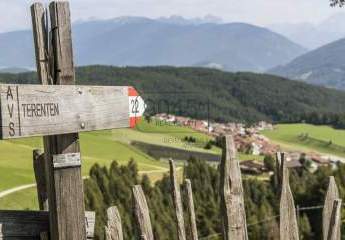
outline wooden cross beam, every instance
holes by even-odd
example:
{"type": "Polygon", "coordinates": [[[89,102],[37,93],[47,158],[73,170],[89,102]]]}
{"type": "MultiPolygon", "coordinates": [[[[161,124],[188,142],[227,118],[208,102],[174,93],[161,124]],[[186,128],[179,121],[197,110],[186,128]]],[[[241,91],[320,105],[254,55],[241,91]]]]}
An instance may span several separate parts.
{"type": "Polygon", "coordinates": [[[98,130],[130,127],[134,127],[138,119],[143,115],[145,108],[145,103],[133,87],[76,86],[74,85],[6,85],[0,84],[0,124],[1,128],[0,135],[0,139],[8,139],[35,136],[44,136],[98,130]]]}
{"type": "MultiPolygon", "coordinates": [[[[49,232],[49,213],[46,211],[15,211],[9,210],[5,211],[1,210],[0,213],[0,240],[4,239],[15,239],[19,240],[30,239],[40,239],[40,234],[45,232],[49,232]]],[[[88,239],[93,239],[94,235],[95,219],[95,212],[85,212],[85,223],[87,232],[86,234],[88,239]]]]}

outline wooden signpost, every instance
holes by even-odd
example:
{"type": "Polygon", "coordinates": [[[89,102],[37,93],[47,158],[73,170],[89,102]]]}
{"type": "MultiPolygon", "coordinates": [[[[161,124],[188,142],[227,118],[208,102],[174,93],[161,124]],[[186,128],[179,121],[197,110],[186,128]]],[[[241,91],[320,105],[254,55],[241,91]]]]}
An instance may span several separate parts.
{"type": "Polygon", "coordinates": [[[144,103],[139,95],[135,100],[128,95],[137,91],[131,87],[107,87],[95,86],[53,85],[0,85],[1,130],[0,139],[6,139],[36,136],[42,136],[107,129],[123,128],[133,126],[132,115],[141,116],[145,108],[144,103]]]}
{"type": "Polygon", "coordinates": [[[108,129],[134,127],[145,111],[145,104],[134,88],[126,86],[116,87],[88,86],[75,86],[75,72],[74,67],[69,3],[65,1],[55,1],[49,4],[49,13],[50,21],[48,21],[48,12],[41,3],[34,3],[31,8],[37,68],[38,77],[42,85],[0,85],[0,140],[37,136],[44,136],[44,167],[38,167],[43,157],[38,153],[34,157],[35,174],[37,181],[41,212],[21,211],[0,211],[0,239],[40,239],[46,239],[57,240],[85,240],[93,236],[95,214],[85,212],[84,203],[83,182],[81,172],[81,158],[78,132],[108,129]]]}

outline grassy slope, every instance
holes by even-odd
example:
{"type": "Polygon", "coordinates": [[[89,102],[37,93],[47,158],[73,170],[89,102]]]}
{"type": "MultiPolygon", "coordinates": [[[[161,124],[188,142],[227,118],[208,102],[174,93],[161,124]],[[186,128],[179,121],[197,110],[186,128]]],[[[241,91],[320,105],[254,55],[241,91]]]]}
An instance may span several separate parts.
{"type": "MultiPolygon", "coordinates": [[[[83,164],[82,167],[83,176],[87,175],[90,168],[95,162],[101,165],[109,165],[113,159],[122,164],[126,164],[131,158],[135,159],[141,172],[149,175],[153,182],[158,179],[168,170],[168,164],[153,159],[149,156],[128,144],[132,140],[136,140],[161,145],[186,149],[186,147],[195,151],[210,152],[220,154],[221,150],[217,147],[210,150],[203,149],[204,145],[210,139],[210,137],[187,128],[165,125],[159,126],[154,123],[143,122],[135,129],[120,129],[109,131],[102,131],[80,134],[83,164]],[[185,136],[193,136],[197,140],[195,144],[186,146],[183,140],[185,136]]],[[[15,187],[21,185],[33,183],[34,179],[32,165],[32,150],[36,148],[42,148],[41,138],[30,138],[11,141],[0,141],[0,191],[15,187]]],[[[0,199],[0,209],[37,209],[36,188],[31,188],[14,193],[0,199]]],[[[249,155],[239,154],[240,159],[244,160],[256,158],[261,159],[263,157],[256,157],[249,155]]]]}
{"type": "Polygon", "coordinates": [[[274,131],[264,131],[263,134],[275,142],[279,144],[284,148],[307,151],[314,151],[345,157],[345,152],[338,149],[331,145],[327,144],[330,140],[334,144],[338,145],[345,148],[345,130],[339,130],[326,126],[316,126],[308,124],[279,124],[274,131]],[[298,136],[301,134],[307,134],[312,138],[323,141],[322,142],[310,140],[301,140],[298,136]]]}
{"type": "MultiPolygon", "coordinates": [[[[83,176],[87,175],[90,168],[93,164],[97,163],[101,165],[109,165],[113,159],[122,164],[125,164],[132,158],[136,160],[140,171],[149,175],[153,181],[158,179],[169,169],[166,163],[158,161],[129,145],[128,141],[133,140],[137,140],[155,143],[156,144],[170,144],[170,146],[184,148],[182,139],[187,135],[193,136],[198,140],[198,144],[192,147],[195,150],[203,151],[204,142],[210,138],[203,134],[198,133],[190,129],[171,126],[159,126],[143,122],[137,130],[127,129],[122,129],[110,131],[102,131],[86,133],[82,133],[80,136],[83,163],[82,168],[83,176]],[[165,143],[165,139],[171,139],[173,138],[178,140],[169,143],[165,143]]],[[[26,184],[34,183],[34,178],[32,164],[32,150],[36,148],[42,148],[42,143],[41,138],[29,138],[23,139],[0,142],[0,191],[26,184]]],[[[36,189],[32,188],[12,194],[0,199],[0,209],[24,209],[28,208],[33,209],[37,208],[36,195],[36,189]]],[[[219,149],[210,151],[220,152],[219,149]]]]}

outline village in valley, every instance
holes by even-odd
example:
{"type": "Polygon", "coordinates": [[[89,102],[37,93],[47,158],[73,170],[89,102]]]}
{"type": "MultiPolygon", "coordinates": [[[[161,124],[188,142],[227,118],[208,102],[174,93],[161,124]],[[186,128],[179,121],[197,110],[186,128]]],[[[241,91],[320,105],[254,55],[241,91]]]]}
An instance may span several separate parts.
{"type": "MultiPolygon", "coordinates": [[[[331,166],[335,168],[338,162],[344,162],[343,158],[336,156],[313,151],[307,152],[296,150],[282,148],[279,144],[275,143],[261,133],[265,130],[273,131],[275,127],[272,123],[261,121],[248,127],[242,123],[236,123],[232,122],[226,123],[220,123],[210,122],[206,120],[198,120],[187,117],[164,114],[157,114],[152,118],[156,120],[156,123],[161,125],[166,124],[188,127],[196,131],[215,137],[224,136],[228,134],[233,135],[238,152],[247,153],[256,156],[273,156],[278,152],[282,151],[286,154],[287,166],[289,168],[301,168],[307,166],[309,171],[314,172],[321,166],[331,166]]],[[[265,173],[273,174],[273,172],[266,168],[263,161],[254,159],[252,160],[245,160],[240,162],[242,172],[247,174],[258,175],[265,173]]]]}

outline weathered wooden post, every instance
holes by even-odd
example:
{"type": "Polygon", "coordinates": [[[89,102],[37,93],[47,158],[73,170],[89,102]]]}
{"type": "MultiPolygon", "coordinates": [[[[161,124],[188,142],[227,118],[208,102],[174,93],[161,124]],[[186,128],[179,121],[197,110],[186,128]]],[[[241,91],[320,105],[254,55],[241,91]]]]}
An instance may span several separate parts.
{"type": "Polygon", "coordinates": [[[46,185],[45,170],[45,157],[43,153],[39,149],[35,149],[33,152],[33,165],[37,187],[37,192],[39,207],[40,210],[48,210],[48,201],[46,185]]]}
{"type": "Polygon", "coordinates": [[[284,157],[284,153],[278,152],[276,154],[276,183],[279,185],[277,186],[280,190],[281,189],[282,183],[282,178],[281,173],[282,175],[282,168],[281,170],[282,164],[282,160],[284,157]]]}
{"type": "Polygon", "coordinates": [[[34,151],[34,161],[35,175],[38,185],[38,195],[41,209],[50,211],[0,211],[0,238],[7,239],[15,239],[19,236],[25,239],[36,239],[48,232],[51,240],[83,240],[94,237],[95,212],[84,212],[83,183],[81,173],[81,162],[78,132],[133,127],[145,111],[145,104],[134,88],[130,86],[113,87],[93,86],[74,86],[74,73],[70,16],[68,1],[50,3],[51,32],[46,24],[45,10],[41,4],[35,4],[31,7],[36,51],[37,72],[42,85],[0,84],[0,140],[38,136],[44,136],[45,160],[42,164],[42,154],[34,151]],[[51,39],[52,43],[48,50],[48,32],[52,33],[51,39]],[[48,205],[46,202],[48,196],[48,205]]]}
{"type": "Polygon", "coordinates": [[[220,166],[221,176],[220,182],[221,202],[221,210],[223,217],[223,239],[226,240],[248,240],[246,218],[244,204],[243,190],[241,174],[239,163],[236,157],[236,149],[234,140],[232,136],[228,135],[223,138],[224,145],[223,149],[222,158],[220,166]]]}
{"type": "Polygon", "coordinates": [[[342,200],[340,199],[335,199],[333,203],[333,207],[330,221],[328,235],[326,239],[329,240],[337,240],[341,239],[341,230],[340,232],[341,226],[341,210],[342,200]]]}
{"type": "Polygon", "coordinates": [[[133,195],[134,211],[138,225],[138,231],[142,239],[150,240],[154,240],[150,217],[149,215],[149,211],[145,195],[140,185],[137,185],[132,188],[133,195]]]}
{"type": "MultiPolygon", "coordinates": [[[[86,240],[85,214],[83,190],[83,182],[81,174],[81,165],[79,141],[79,137],[77,133],[50,136],[48,141],[44,141],[45,153],[47,157],[47,162],[48,195],[50,211],[50,234],[52,240],[73,239],[86,240]],[[57,167],[54,163],[59,158],[63,158],[66,163],[65,167],[61,168],[57,167]]],[[[59,85],[68,85],[75,84],[75,76],[73,58],[71,27],[69,2],[52,2],[49,7],[51,24],[52,40],[52,48],[54,59],[54,70],[53,83],[59,85]]]]}
{"type": "Polygon", "coordinates": [[[121,219],[118,209],[115,206],[113,207],[108,208],[107,213],[108,220],[107,222],[107,226],[105,226],[106,240],[123,240],[123,233],[121,219]]]}
{"type": "Polygon", "coordinates": [[[189,223],[190,235],[191,233],[190,239],[193,240],[198,240],[198,236],[196,223],[195,210],[194,205],[193,194],[192,190],[191,181],[188,179],[186,179],[185,182],[185,193],[187,205],[188,219],[189,223]]]}
{"type": "MultiPolygon", "coordinates": [[[[332,219],[332,214],[334,206],[334,201],[338,199],[339,199],[339,192],[335,180],[333,176],[332,175],[329,179],[329,183],[328,188],[325,199],[323,211],[323,239],[326,240],[328,239],[329,229],[332,219]]],[[[336,240],[340,240],[341,237],[340,232],[340,226],[339,228],[335,228],[338,232],[338,234],[336,240]]]]}
{"type": "Polygon", "coordinates": [[[176,169],[174,162],[171,158],[169,161],[170,167],[170,176],[172,192],[172,196],[175,209],[176,217],[177,228],[178,240],[186,240],[185,226],[184,223],[184,216],[182,203],[180,190],[180,186],[178,182],[177,176],[176,169]]]}
{"type": "MultiPolygon", "coordinates": [[[[33,152],[33,165],[35,176],[37,187],[37,194],[39,206],[39,209],[48,211],[49,206],[48,205],[48,201],[46,185],[45,170],[45,157],[43,153],[41,153],[41,150],[37,149],[36,148],[33,152]]],[[[40,235],[41,240],[48,240],[49,238],[49,233],[47,232],[41,232],[40,235]]]]}
{"type": "Polygon", "coordinates": [[[283,154],[281,160],[281,166],[282,186],[281,190],[280,211],[280,240],[297,240],[299,239],[297,219],[296,218],[296,211],[293,196],[290,188],[289,181],[289,174],[288,170],[286,166],[286,160],[283,154]]]}

